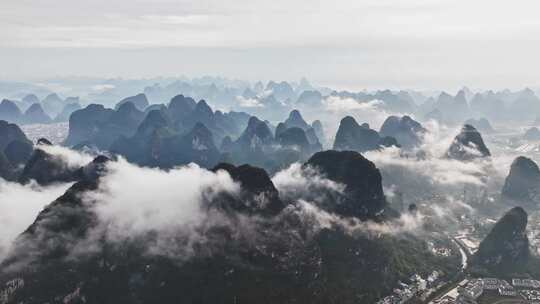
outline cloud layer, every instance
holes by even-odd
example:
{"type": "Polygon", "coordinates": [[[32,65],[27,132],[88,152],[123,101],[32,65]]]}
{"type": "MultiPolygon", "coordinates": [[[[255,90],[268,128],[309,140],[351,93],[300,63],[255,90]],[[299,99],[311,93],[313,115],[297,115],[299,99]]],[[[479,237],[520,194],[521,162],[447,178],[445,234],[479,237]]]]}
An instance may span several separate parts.
{"type": "Polygon", "coordinates": [[[304,75],[323,85],[357,89],[386,87],[448,89],[455,89],[466,84],[475,87],[519,87],[536,84],[538,65],[536,58],[540,45],[533,37],[540,33],[540,23],[535,13],[539,7],[538,1],[524,0],[517,5],[511,2],[482,0],[466,1],[385,0],[321,2],[313,3],[307,0],[281,1],[254,1],[242,0],[231,2],[202,1],[136,0],[93,1],[88,3],[60,0],[52,7],[46,3],[5,0],[0,11],[0,47],[3,51],[0,60],[5,78],[68,75],[88,75],[138,77],[177,75],[179,71],[192,75],[217,74],[254,80],[262,78],[298,79],[304,75]],[[499,73],[493,73],[492,66],[497,66],[499,73]],[[105,65],[110,67],[106,72],[100,67],[105,65]]]}
{"type": "MultiPolygon", "coordinates": [[[[197,246],[215,246],[206,234],[218,227],[226,227],[233,237],[251,240],[258,239],[258,227],[273,225],[292,216],[300,220],[304,228],[314,233],[326,228],[337,228],[353,235],[367,235],[376,237],[382,234],[423,233],[424,214],[404,212],[399,218],[384,223],[362,222],[352,218],[344,218],[318,208],[328,201],[338,203],[337,198],[344,191],[344,185],[332,181],[316,170],[296,163],[274,175],[272,179],[282,198],[289,205],[280,217],[270,220],[255,216],[239,215],[233,218],[215,208],[210,208],[209,203],[219,194],[226,193],[236,198],[241,188],[224,170],[216,173],[192,165],[165,170],[138,167],[120,158],[107,163],[107,174],[101,178],[98,189],[87,193],[82,200],[91,207],[98,219],[98,223],[85,240],[78,240],[73,249],[74,256],[92,251],[99,240],[104,237],[111,242],[120,244],[126,241],[153,235],[153,242],[149,244],[147,250],[149,254],[176,256],[181,259],[190,257],[197,246]]],[[[392,148],[365,153],[366,157],[375,163],[382,173],[387,198],[391,202],[396,192],[404,193],[407,203],[428,203],[434,216],[442,223],[446,221],[445,216],[453,210],[475,211],[461,196],[464,190],[480,193],[486,189],[492,193],[500,191],[500,184],[506,175],[512,159],[506,155],[496,155],[489,159],[472,162],[462,162],[445,158],[444,153],[460,129],[445,127],[431,121],[424,124],[430,131],[425,136],[423,144],[419,148],[426,157],[418,158],[413,155],[402,155],[398,149],[392,148]]],[[[40,210],[59,196],[68,188],[69,184],[42,187],[32,184],[26,186],[0,181],[0,219],[8,224],[0,236],[0,257],[7,249],[16,236],[31,224],[40,210]]],[[[356,101],[338,99],[326,103],[335,106],[337,113],[326,114],[332,119],[339,117],[344,110],[360,115],[386,115],[376,109],[376,102],[364,104],[357,108],[356,101]]],[[[41,146],[44,150],[60,158],[70,167],[81,167],[92,160],[91,155],[56,146],[41,146]]]]}

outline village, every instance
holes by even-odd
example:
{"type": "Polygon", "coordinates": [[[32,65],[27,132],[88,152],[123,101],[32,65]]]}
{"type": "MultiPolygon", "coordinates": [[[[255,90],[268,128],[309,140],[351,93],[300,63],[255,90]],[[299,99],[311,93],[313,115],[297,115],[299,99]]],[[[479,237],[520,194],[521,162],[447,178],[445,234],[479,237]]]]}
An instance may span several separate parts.
{"type": "MultiPolygon", "coordinates": [[[[459,250],[462,260],[461,274],[455,277],[460,279],[454,282],[445,281],[440,271],[434,270],[432,274],[424,278],[417,274],[412,275],[406,283],[400,282],[398,288],[393,289],[393,294],[382,299],[376,304],[401,304],[414,303],[437,304],[488,304],[503,303],[508,304],[513,303],[540,304],[540,281],[527,278],[506,278],[484,277],[473,277],[466,273],[469,260],[478,249],[479,241],[479,236],[474,224],[480,219],[472,217],[462,217],[460,230],[450,234],[448,236],[459,250]]],[[[540,246],[540,232],[532,228],[529,232],[532,249],[538,253],[540,246]]],[[[540,216],[536,213],[531,218],[531,227],[540,227],[540,216]]],[[[443,254],[451,249],[438,248],[436,253],[443,254]]],[[[482,219],[485,221],[490,219],[482,219]]]]}

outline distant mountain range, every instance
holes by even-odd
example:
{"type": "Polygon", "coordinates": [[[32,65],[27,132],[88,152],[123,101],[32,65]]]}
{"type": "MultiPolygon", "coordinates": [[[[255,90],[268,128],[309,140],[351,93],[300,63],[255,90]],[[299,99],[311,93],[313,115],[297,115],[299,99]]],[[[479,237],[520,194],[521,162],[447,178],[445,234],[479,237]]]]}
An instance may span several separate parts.
{"type": "MultiPolygon", "coordinates": [[[[30,85],[6,84],[4,91],[0,85],[0,93],[5,92],[6,99],[13,101],[22,114],[33,104],[40,103],[43,110],[53,121],[67,121],[74,106],[65,106],[77,103],[81,107],[94,103],[117,109],[125,97],[137,93],[133,98],[138,97],[141,101],[131,100],[140,111],[144,111],[149,105],[164,104],[177,95],[190,96],[196,100],[205,100],[210,107],[248,113],[261,119],[277,122],[294,109],[305,110],[324,110],[329,97],[349,100],[360,105],[376,101],[378,109],[392,114],[413,116],[420,121],[435,119],[446,124],[459,125],[471,119],[484,119],[477,122],[485,125],[485,119],[491,122],[501,122],[514,121],[523,119],[533,121],[540,115],[540,101],[536,92],[528,88],[520,91],[481,91],[473,92],[465,87],[453,95],[443,91],[436,95],[410,90],[393,91],[387,90],[354,92],[314,86],[304,79],[299,82],[275,81],[250,83],[245,81],[230,80],[212,77],[204,77],[196,79],[187,79],[107,80],[91,79],[77,82],[66,80],[66,84],[73,86],[75,92],[85,95],[82,99],[71,97],[64,99],[54,92],[46,94],[30,85]],[[27,95],[23,92],[34,92],[27,95]],[[44,99],[39,100],[38,95],[44,99]],[[12,90],[7,89],[12,86],[12,90]]],[[[8,108],[0,109],[0,118],[17,123],[39,123],[47,120],[29,117],[25,120],[8,108]]]]}
{"type": "Polygon", "coordinates": [[[11,122],[21,124],[47,124],[55,122],[64,122],[70,119],[69,117],[75,110],[80,109],[79,99],[74,97],[69,97],[63,100],[56,94],[50,94],[41,102],[35,95],[31,94],[26,96],[20,101],[4,99],[0,102],[0,119],[11,122]]]}

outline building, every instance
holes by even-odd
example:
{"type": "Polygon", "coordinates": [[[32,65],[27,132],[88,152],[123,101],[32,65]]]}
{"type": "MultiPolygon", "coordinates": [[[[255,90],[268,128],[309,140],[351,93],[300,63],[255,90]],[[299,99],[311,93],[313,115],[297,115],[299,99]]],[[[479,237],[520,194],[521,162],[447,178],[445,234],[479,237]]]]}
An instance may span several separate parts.
{"type": "Polygon", "coordinates": [[[460,295],[456,300],[455,304],[477,304],[477,303],[476,299],[474,299],[464,296],[460,295]]]}
{"type": "Polygon", "coordinates": [[[528,279],[521,279],[513,278],[512,280],[512,284],[514,287],[527,288],[539,289],[540,287],[540,281],[536,280],[528,279]]]}
{"type": "Polygon", "coordinates": [[[501,287],[498,289],[499,295],[504,296],[509,296],[513,297],[518,295],[517,294],[516,290],[512,287],[511,286],[509,287],[501,287]]]}
{"type": "Polygon", "coordinates": [[[540,291],[536,290],[521,290],[520,292],[522,296],[533,303],[540,303],[540,291]]]}
{"type": "Polygon", "coordinates": [[[512,286],[505,280],[501,280],[494,278],[484,278],[480,280],[484,281],[483,282],[483,289],[486,290],[491,290],[496,291],[500,288],[507,288],[512,286]]]}
{"type": "Polygon", "coordinates": [[[434,284],[438,279],[440,275],[438,271],[433,271],[432,274],[430,274],[426,280],[430,286],[434,284]]]}
{"type": "Polygon", "coordinates": [[[458,291],[459,295],[457,299],[456,298],[456,303],[461,304],[477,304],[476,300],[483,294],[483,280],[479,279],[475,280],[469,281],[469,283],[462,287],[458,287],[458,291]]]}

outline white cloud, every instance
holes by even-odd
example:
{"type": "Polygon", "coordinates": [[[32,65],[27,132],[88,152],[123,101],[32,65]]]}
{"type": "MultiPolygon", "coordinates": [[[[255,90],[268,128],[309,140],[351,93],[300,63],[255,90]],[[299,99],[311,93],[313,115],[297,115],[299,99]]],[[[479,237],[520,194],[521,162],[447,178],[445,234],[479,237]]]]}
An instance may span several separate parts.
{"type": "Polygon", "coordinates": [[[362,221],[356,218],[345,217],[325,211],[317,206],[330,203],[339,204],[339,199],[332,193],[342,194],[345,189],[344,185],[335,182],[324,177],[322,174],[310,167],[303,167],[299,164],[295,163],[288,168],[276,173],[272,179],[281,196],[285,201],[294,203],[288,207],[288,211],[297,214],[305,227],[314,234],[322,229],[333,229],[337,227],[353,236],[358,235],[378,236],[381,234],[388,234],[395,235],[403,233],[408,233],[421,232],[423,216],[419,213],[415,214],[404,213],[398,218],[387,221],[383,223],[378,223],[371,221],[362,221]]]}
{"type": "Polygon", "coordinates": [[[509,39],[516,35],[539,33],[540,23],[532,12],[539,8],[535,1],[524,1],[518,5],[484,0],[466,1],[400,1],[396,0],[376,1],[362,1],[340,0],[331,3],[321,2],[315,5],[308,0],[282,1],[253,1],[243,0],[225,3],[204,0],[195,2],[187,1],[178,2],[141,0],[134,3],[123,0],[117,0],[113,6],[105,2],[95,1],[91,4],[61,0],[54,6],[30,4],[20,1],[8,0],[4,3],[5,13],[0,15],[4,21],[0,34],[4,44],[45,45],[53,47],[64,46],[80,47],[82,43],[92,47],[108,44],[136,47],[143,45],[162,46],[207,46],[226,45],[235,47],[261,45],[320,45],[322,41],[333,44],[348,45],[375,37],[400,38],[429,38],[438,37],[449,38],[488,37],[495,38],[503,36],[509,39]],[[135,36],[142,31],[158,37],[172,37],[177,34],[177,39],[154,39],[145,35],[135,36]],[[197,34],[203,38],[195,42],[191,31],[193,26],[200,27],[197,34]],[[486,7],[490,7],[490,14],[481,14],[486,7]],[[33,36],[35,41],[26,41],[21,38],[33,36]],[[22,18],[29,21],[23,24],[17,21],[22,18]],[[456,14],[460,16],[459,24],[455,18],[456,14]],[[519,18],[520,22],[515,22],[510,18],[519,18]],[[126,36],[136,38],[126,41],[126,36]],[[105,38],[101,43],[97,38],[105,38]],[[95,30],[88,31],[92,25],[95,30]]]}
{"type": "Polygon", "coordinates": [[[151,23],[160,23],[172,25],[203,25],[209,23],[211,17],[208,15],[145,15],[140,18],[151,23]]]}
{"type": "Polygon", "coordinates": [[[38,148],[48,153],[57,157],[61,158],[68,168],[79,168],[89,163],[93,160],[93,156],[89,154],[83,152],[75,151],[65,147],[57,145],[39,145],[38,148]]]}
{"type": "Polygon", "coordinates": [[[398,218],[379,223],[371,221],[361,221],[355,218],[347,218],[322,210],[312,203],[303,200],[299,200],[294,210],[302,221],[304,226],[312,229],[312,234],[324,229],[333,229],[338,228],[347,233],[353,236],[363,236],[378,237],[381,235],[397,235],[407,233],[422,233],[423,215],[419,213],[414,214],[404,213],[398,218]]]}
{"type": "Polygon", "coordinates": [[[380,111],[379,106],[381,106],[384,102],[380,100],[374,100],[363,102],[361,102],[352,98],[344,98],[337,96],[329,96],[323,99],[323,105],[325,109],[331,112],[346,113],[350,111],[380,111]]]}
{"type": "Polygon", "coordinates": [[[97,191],[89,193],[85,199],[96,202],[96,212],[103,221],[115,227],[115,231],[120,234],[139,234],[156,230],[174,229],[191,226],[200,223],[205,213],[202,202],[221,192],[235,193],[239,188],[225,171],[215,173],[201,168],[194,164],[166,171],[155,169],[138,167],[122,159],[118,161],[108,163],[108,174],[100,180],[100,187],[97,191]],[[134,191],[134,189],[146,189],[143,191],[134,191]]]}
{"type": "Polygon", "coordinates": [[[257,99],[255,98],[245,98],[242,96],[237,96],[238,105],[241,107],[252,108],[260,108],[265,106],[257,99]]]}
{"type": "MultiPolygon", "coordinates": [[[[100,223],[86,240],[80,240],[73,249],[73,255],[88,253],[96,244],[95,240],[104,235],[113,242],[143,237],[149,233],[155,233],[156,239],[148,247],[148,254],[170,255],[181,259],[190,257],[195,246],[211,242],[206,237],[206,232],[212,228],[225,226],[246,238],[257,238],[256,226],[262,219],[255,216],[240,216],[232,221],[230,217],[206,205],[218,193],[237,195],[240,189],[227,173],[222,171],[214,173],[194,165],[176,168],[166,171],[135,166],[121,159],[107,163],[108,173],[101,178],[98,190],[87,193],[84,197],[85,202],[91,203],[100,223]]],[[[441,218],[457,207],[470,213],[474,211],[467,203],[458,198],[465,186],[484,187],[489,183],[488,177],[500,180],[505,172],[494,169],[489,160],[476,162],[462,162],[441,158],[442,154],[458,130],[431,123],[430,131],[422,148],[428,153],[425,160],[402,157],[397,149],[386,149],[380,152],[369,152],[364,155],[376,164],[383,172],[383,182],[388,182],[385,176],[394,177],[386,187],[396,191],[425,194],[432,191],[443,198],[447,205],[440,205],[434,200],[429,202],[431,209],[441,218]]],[[[352,218],[344,218],[320,209],[321,200],[333,198],[331,193],[342,193],[345,186],[327,179],[311,168],[296,163],[274,175],[272,179],[283,200],[292,204],[284,211],[299,215],[306,228],[316,231],[323,228],[340,227],[352,235],[359,234],[377,236],[382,234],[421,233],[424,219],[422,214],[403,214],[400,218],[383,223],[362,222],[352,218]]],[[[39,187],[32,184],[25,186],[3,182],[0,186],[0,220],[11,224],[0,235],[0,251],[8,247],[11,241],[31,223],[41,208],[52,201],[67,189],[68,184],[45,187],[39,187]]],[[[67,160],[73,166],[83,165],[92,160],[90,156],[64,148],[46,146],[46,151],[67,160]]],[[[500,158],[504,167],[512,160],[500,158]]]]}
{"type": "Polygon", "coordinates": [[[346,116],[352,116],[359,124],[368,123],[372,129],[378,130],[379,128],[389,115],[402,115],[402,114],[390,112],[382,109],[383,101],[379,100],[361,101],[349,97],[329,96],[322,100],[322,107],[313,107],[298,105],[299,109],[304,117],[304,118],[312,121],[316,119],[322,122],[326,136],[331,143],[339,126],[340,121],[346,116]]]}
{"type": "Polygon", "coordinates": [[[44,206],[52,202],[69,188],[70,184],[59,184],[43,187],[33,183],[23,185],[16,183],[8,182],[0,178],[0,223],[2,223],[0,233],[0,262],[11,245],[11,242],[29,226],[35,219],[44,206]]]}
{"type": "Polygon", "coordinates": [[[491,160],[472,162],[464,162],[443,157],[431,156],[425,159],[418,159],[414,157],[401,157],[399,148],[388,148],[378,152],[368,152],[364,155],[376,164],[379,168],[384,169],[399,168],[403,170],[410,170],[410,173],[414,173],[415,178],[422,176],[426,182],[434,183],[440,185],[457,185],[472,184],[481,186],[485,184],[484,180],[486,171],[486,167],[490,165],[491,160]]]}
{"type": "Polygon", "coordinates": [[[282,198],[288,201],[301,199],[320,200],[325,199],[324,195],[320,195],[321,190],[329,190],[335,192],[342,193],[345,187],[344,185],[335,182],[326,178],[314,169],[310,167],[303,168],[300,163],[295,163],[283,170],[278,172],[272,177],[272,181],[280,193],[282,198]]]}
{"type": "Polygon", "coordinates": [[[468,185],[484,186],[486,182],[486,178],[491,167],[491,159],[482,160],[482,159],[472,162],[464,162],[447,158],[444,156],[454,139],[461,129],[457,128],[449,128],[434,121],[429,121],[424,124],[428,131],[423,137],[423,141],[421,145],[417,150],[426,155],[422,158],[418,158],[414,156],[402,157],[400,149],[394,148],[388,148],[381,151],[373,151],[365,153],[365,156],[372,161],[382,170],[387,170],[390,177],[393,175],[409,178],[403,179],[403,182],[415,182],[418,186],[435,187],[453,186],[462,187],[468,185]]]}
{"type": "Polygon", "coordinates": [[[92,88],[92,90],[101,92],[102,91],[110,90],[115,88],[115,86],[111,84],[97,84],[99,85],[94,85],[92,88]]]}
{"type": "Polygon", "coordinates": [[[540,22],[536,16],[539,6],[538,1],[524,0],[519,2],[478,0],[436,0],[432,1],[410,0],[357,1],[347,0],[314,2],[306,0],[280,1],[253,1],[243,0],[224,2],[208,1],[128,0],[98,0],[89,2],[59,0],[53,5],[26,1],[4,0],[0,12],[0,48],[73,48],[82,50],[60,51],[54,54],[54,64],[38,67],[43,59],[43,49],[24,52],[16,50],[0,63],[4,67],[6,79],[18,73],[30,78],[38,73],[49,75],[95,74],[111,76],[161,76],[165,73],[222,73],[237,77],[261,78],[260,71],[265,70],[263,77],[298,78],[304,75],[321,83],[352,87],[372,88],[384,86],[425,88],[430,87],[456,88],[465,84],[476,86],[522,86],[536,83],[538,66],[535,59],[540,43],[532,38],[540,34],[540,22]],[[117,54],[110,49],[135,49],[172,48],[226,48],[239,56],[228,54],[219,49],[209,56],[196,51],[187,58],[173,50],[164,57],[162,51],[147,50],[143,56],[132,52],[117,54]],[[109,57],[116,70],[104,72],[92,63],[102,62],[109,57]],[[89,51],[95,48],[107,48],[105,57],[89,51]],[[493,74],[492,66],[497,66],[500,74],[493,74]],[[206,65],[211,60],[219,61],[219,67],[214,63],[206,65]],[[76,69],[71,61],[77,62],[76,69]]]}
{"type": "MultiPolygon", "coordinates": [[[[144,236],[152,231],[158,236],[154,242],[148,245],[148,253],[166,255],[173,251],[179,259],[190,257],[192,249],[191,244],[204,242],[204,228],[227,222],[220,212],[214,212],[204,203],[210,201],[219,193],[236,194],[240,188],[224,170],[216,173],[201,168],[194,164],[165,171],[159,169],[143,168],[133,165],[121,158],[117,161],[110,161],[107,166],[107,174],[100,179],[99,189],[86,193],[84,200],[92,205],[100,223],[90,235],[100,235],[105,232],[107,239],[113,242],[121,242],[125,240],[144,236]],[[174,240],[184,240],[178,244],[171,241],[174,240]]],[[[75,253],[84,253],[90,249],[94,239],[84,240],[74,249],[75,253]]]]}

